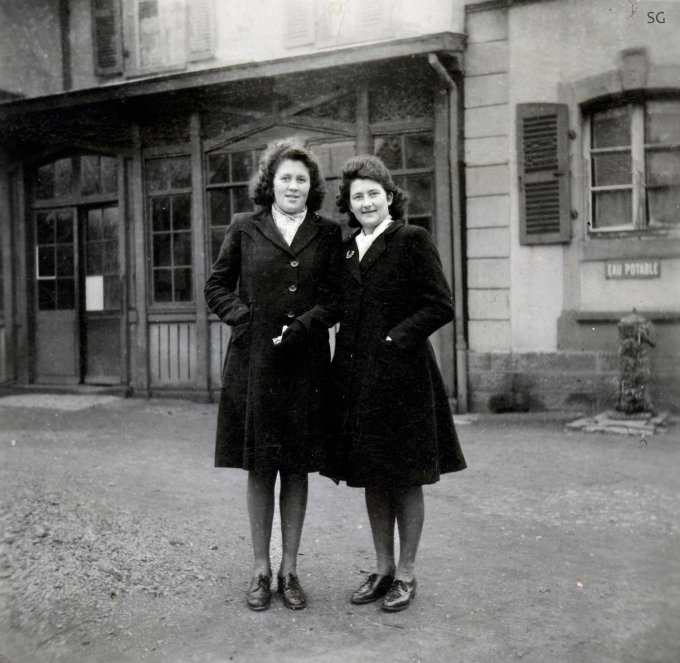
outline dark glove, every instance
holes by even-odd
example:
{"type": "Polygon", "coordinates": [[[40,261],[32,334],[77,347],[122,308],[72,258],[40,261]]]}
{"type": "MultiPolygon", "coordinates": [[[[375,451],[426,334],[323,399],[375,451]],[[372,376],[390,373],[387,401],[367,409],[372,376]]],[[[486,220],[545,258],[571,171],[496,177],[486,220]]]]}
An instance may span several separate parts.
{"type": "Polygon", "coordinates": [[[307,331],[303,324],[298,320],[294,320],[282,334],[282,340],[276,347],[280,350],[288,351],[303,345],[307,335],[307,331]]]}

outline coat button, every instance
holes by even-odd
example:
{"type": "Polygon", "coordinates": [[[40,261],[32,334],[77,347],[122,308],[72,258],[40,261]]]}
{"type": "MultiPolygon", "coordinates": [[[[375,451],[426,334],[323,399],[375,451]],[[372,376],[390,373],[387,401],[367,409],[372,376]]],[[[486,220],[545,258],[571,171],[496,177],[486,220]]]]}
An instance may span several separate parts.
{"type": "Polygon", "coordinates": [[[294,311],[290,310],[286,312],[286,314],[288,318],[294,318],[295,316],[295,315],[294,311]]]}
{"type": "Polygon", "coordinates": [[[293,268],[295,268],[299,266],[299,261],[294,259],[294,260],[291,261],[290,264],[293,268]]]}
{"type": "Polygon", "coordinates": [[[296,284],[292,284],[290,285],[289,286],[289,291],[294,292],[297,290],[297,286],[296,284]]]}

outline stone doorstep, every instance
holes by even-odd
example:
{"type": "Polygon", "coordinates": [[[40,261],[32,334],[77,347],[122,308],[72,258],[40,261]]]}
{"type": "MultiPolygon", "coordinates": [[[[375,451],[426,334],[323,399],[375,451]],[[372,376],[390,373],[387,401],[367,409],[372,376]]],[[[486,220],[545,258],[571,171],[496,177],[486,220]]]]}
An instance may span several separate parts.
{"type": "Polygon", "coordinates": [[[645,435],[662,434],[666,432],[669,415],[668,411],[654,415],[650,413],[641,419],[611,418],[612,410],[608,410],[592,417],[585,417],[566,424],[567,428],[573,430],[581,430],[585,432],[600,432],[633,435],[645,435]]]}

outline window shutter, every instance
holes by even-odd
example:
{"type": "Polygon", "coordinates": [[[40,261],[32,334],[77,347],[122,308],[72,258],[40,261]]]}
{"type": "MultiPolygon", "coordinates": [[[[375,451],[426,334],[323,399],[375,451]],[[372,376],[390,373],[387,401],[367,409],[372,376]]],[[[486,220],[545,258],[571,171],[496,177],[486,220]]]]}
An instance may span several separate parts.
{"type": "Polygon", "coordinates": [[[314,44],[315,40],[315,27],[314,0],[290,0],[287,4],[285,8],[284,28],[285,32],[284,37],[285,47],[293,47],[314,44]]]}
{"type": "Polygon", "coordinates": [[[93,37],[94,47],[95,70],[98,75],[108,75],[121,73],[123,69],[120,10],[119,0],[92,0],[91,4],[92,10],[93,37]]]}
{"type": "Polygon", "coordinates": [[[188,59],[192,61],[201,60],[213,57],[213,43],[214,9],[213,0],[190,0],[187,9],[189,37],[188,40],[188,59]]]}
{"type": "Polygon", "coordinates": [[[517,128],[520,212],[520,244],[526,245],[537,244],[566,243],[570,241],[571,227],[569,180],[569,157],[568,110],[565,104],[531,103],[517,105],[517,128]]]}

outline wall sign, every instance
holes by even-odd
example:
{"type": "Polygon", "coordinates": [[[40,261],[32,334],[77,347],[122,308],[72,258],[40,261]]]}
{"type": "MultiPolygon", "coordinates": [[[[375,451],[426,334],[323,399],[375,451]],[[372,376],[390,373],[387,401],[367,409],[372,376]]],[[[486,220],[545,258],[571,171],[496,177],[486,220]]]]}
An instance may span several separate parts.
{"type": "Polygon", "coordinates": [[[618,260],[606,261],[605,266],[605,275],[606,279],[641,279],[660,278],[661,268],[660,260],[650,259],[630,259],[628,260],[618,260]]]}

